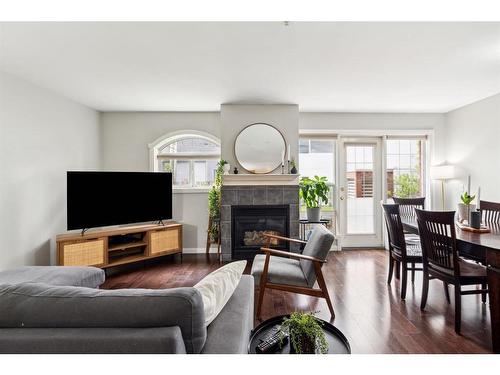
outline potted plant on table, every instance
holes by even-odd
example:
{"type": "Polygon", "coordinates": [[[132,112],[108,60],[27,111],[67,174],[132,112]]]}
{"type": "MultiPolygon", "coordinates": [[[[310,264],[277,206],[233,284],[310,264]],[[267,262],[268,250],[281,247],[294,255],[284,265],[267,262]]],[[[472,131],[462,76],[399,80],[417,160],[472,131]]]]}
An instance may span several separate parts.
{"type": "Polygon", "coordinates": [[[320,177],[315,175],[314,178],[305,177],[301,178],[299,186],[299,195],[303,200],[306,207],[308,222],[319,222],[320,218],[321,204],[328,204],[328,195],[330,188],[327,184],[327,177],[320,177]]]}
{"type": "Polygon", "coordinates": [[[469,220],[469,214],[470,212],[475,210],[476,209],[476,205],[470,203],[475,199],[475,195],[471,196],[468,192],[464,192],[461,196],[461,201],[463,202],[458,204],[458,212],[459,220],[460,222],[464,222],[465,220],[469,220]]]}
{"type": "Polygon", "coordinates": [[[317,353],[324,354],[328,352],[328,343],[322,327],[322,322],[314,316],[314,313],[293,312],[289,318],[285,318],[280,328],[281,343],[285,337],[288,336],[290,341],[290,353],[303,354],[315,354],[317,353]]]}

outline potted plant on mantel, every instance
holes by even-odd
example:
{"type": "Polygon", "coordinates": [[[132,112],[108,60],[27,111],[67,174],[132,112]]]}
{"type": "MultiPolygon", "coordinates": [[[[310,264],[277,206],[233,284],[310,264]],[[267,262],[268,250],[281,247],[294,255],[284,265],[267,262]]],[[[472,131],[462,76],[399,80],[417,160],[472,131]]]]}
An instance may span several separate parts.
{"type": "Polygon", "coordinates": [[[290,341],[290,353],[301,354],[326,354],[328,351],[328,343],[322,327],[322,322],[314,316],[314,313],[293,312],[290,317],[284,319],[279,330],[280,334],[280,342],[283,343],[283,339],[288,336],[290,341]]]}
{"type": "Polygon", "coordinates": [[[315,175],[314,178],[305,177],[301,178],[299,185],[299,195],[306,206],[307,216],[308,222],[320,222],[321,204],[328,204],[328,195],[330,188],[327,184],[327,177],[319,177],[315,175]]]}
{"type": "Polygon", "coordinates": [[[469,215],[471,211],[475,211],[476,207],[476,205],[470,203],[475,199],[475,195],[471,196],[468,192],[464,192],[461,196],[461,201],[463,202],[458,204],[458,212],[459,220],[462,224],[465,220],[469,221],[469,215]]]}

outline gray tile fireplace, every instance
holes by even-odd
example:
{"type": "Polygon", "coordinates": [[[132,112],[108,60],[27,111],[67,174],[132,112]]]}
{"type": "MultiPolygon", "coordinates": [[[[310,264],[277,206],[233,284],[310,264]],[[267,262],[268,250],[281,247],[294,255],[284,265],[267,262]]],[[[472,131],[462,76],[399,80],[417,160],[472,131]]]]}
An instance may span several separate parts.
{"type": "MultiPolygon", "coordinates": [[[[298,186],[294,185],[230,185],[222,186],[221,209],[221,241],[222,261],[229,261],[239,259],[253,259],[254,255],[258,253],[261,245],[263,231],[268,231],[290,237],[297,238],[299,233],[299,205],[298,186]]],[[[290,250],[298,251],[294,245],[290,250]]]]}

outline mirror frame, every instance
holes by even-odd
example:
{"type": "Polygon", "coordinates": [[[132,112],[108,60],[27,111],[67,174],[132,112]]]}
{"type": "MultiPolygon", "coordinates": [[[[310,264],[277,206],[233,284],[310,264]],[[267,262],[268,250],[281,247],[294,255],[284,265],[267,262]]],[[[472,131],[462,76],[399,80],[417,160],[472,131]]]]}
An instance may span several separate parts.
{"type": "Polygon", "coordinates": [[[238,139],[242,132],[243,132],[248,128],[255,125],[266,125],[276,130],[281,137],[283,141],[285,154],[286,156],[286,140],[283,134],[277,127],[265,122],[256,122],[245,126],[237,135],[235,138],[233,146],[233,151],[235,159],[239,166],[249,173],[252,174],[269,174],[276,170],[276,169],[280,167],[281,163],[281,160],[274,168],[267,172],[257,173],[246,169],[242,164],[238,158],[236,152],[236,143],[238,139]]]}

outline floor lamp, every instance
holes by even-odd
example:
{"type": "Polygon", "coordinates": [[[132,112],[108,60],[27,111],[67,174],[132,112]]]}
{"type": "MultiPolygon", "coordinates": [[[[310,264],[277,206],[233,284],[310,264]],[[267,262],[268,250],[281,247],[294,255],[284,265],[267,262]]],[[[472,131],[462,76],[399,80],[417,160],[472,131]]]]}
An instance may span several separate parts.
{"type": "Polygon", "coordinates": [[[439,166],[435,166],[431,167],[430,171],[430,175],[431,179],[441,181],[441,190],[442,210],[445,211],[445,188],[444,184],[446,180],[453,179],[457,177],[457,168],[452,165],[443,165],[439,166]]]}

